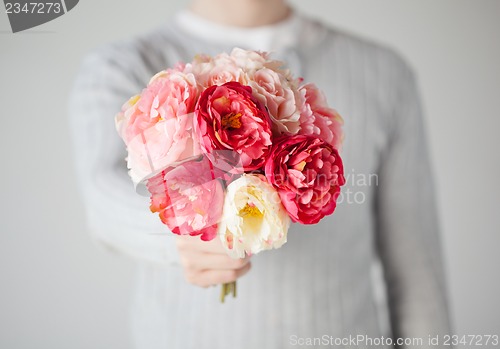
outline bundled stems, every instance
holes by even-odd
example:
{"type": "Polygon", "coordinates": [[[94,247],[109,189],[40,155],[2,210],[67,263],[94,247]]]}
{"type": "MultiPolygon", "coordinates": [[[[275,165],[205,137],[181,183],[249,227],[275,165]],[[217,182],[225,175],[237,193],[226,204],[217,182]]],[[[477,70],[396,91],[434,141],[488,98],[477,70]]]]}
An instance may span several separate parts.
{"type": "Polygon", "coordinates": [[[236,297],[237,293],[236,281],[234,281],[230,283],[224,283],[221,288],[221,292],[220,299],[221,303],[224,303],[225,299],[225,298],[228,294],[232,293],[234,299],[236,297]]]}

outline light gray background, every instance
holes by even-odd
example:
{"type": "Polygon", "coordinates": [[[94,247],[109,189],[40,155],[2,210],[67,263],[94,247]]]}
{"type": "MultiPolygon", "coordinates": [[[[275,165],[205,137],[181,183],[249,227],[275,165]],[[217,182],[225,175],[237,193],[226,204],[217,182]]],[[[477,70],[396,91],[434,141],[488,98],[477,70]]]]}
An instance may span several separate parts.
{"type": "MultiPolygon", "coordinates": [[[[0,348],[72,348],[130,348],[127,325],[127,308],[133,287],[134,262],[105,253],[92,244],[84,226],[81,202],[76,191],[67,123],[66,104],[68,93],[83,54],[100,44],[147,30],[167,20],[171,13],[185,5],[187,1],[145,0],[138,1],[100,0],[84,0],[68,14],[29,32],[12,35],[3,8],[0,14],[0,146],[1,180],[0,291],[0,348]]],[[[334,25],[390,45],[400,51],[411,63],[418,74],[424,102],[439,193],[449,290],[456,332],[460,334],[488,334],[500,332],[500,186],[498,180],[500,176],[500,0],[293,0],[295,6],[334,25]]]]}

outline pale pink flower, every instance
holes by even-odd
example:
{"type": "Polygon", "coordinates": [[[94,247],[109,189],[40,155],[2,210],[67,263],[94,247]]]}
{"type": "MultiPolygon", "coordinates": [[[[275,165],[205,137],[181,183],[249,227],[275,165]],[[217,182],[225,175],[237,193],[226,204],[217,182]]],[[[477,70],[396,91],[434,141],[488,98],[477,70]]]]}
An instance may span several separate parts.
{"type": "MultiPolygon", "coordinates": [[[[234,48],[231,53],[230,56],[235,65],[239,67],[243,70],[247,72],[255,71],[264,67],[272,61],[269,58],[269,54],[265,52],[253,51],[246,50],[239,48],[234,48]]],[[[219,57],[217,55],[216,59],[219,57]]]]}
{"type": "Polygon", "coordinates": [[[226,53],[222,53],[212,58],[208,56],[199,56],[191,64],[186,66],[186,71],[192,72],[196,76],[198,84],[204,88],[205,88],[215,85],[222,85],[228,82],[235,81],[247,86],[249,80],[246,71],[242,67],[238,66],[232,56],[231,56],[226,53]]]}
{"type": "Polygon", "coordinates": [[[272,121],[272,127],[273,131],[276,135],[283,134],[295,134],[299,132],[300,128],[300,112],[303,107],[304,101],[304,97],[301,95],[293,81],[289,81],[281,72],[267,68],[263,68],[254,72],[251,77],[250,85],[253,89],[254,96],[260,100],[266,106],[272,121]]]}

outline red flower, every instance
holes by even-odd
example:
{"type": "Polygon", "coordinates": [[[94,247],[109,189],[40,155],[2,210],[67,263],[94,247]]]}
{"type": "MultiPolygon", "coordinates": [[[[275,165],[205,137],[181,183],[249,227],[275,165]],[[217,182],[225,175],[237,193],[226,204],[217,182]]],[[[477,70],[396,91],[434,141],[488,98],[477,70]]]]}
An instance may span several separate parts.
{"type": "Polygon", "coordinates": [[[266,110],[252,95],[252,89],[237,82],[229,82],[219,86],[212,86],[206,89],[201,95],[195,110],[196,116],[195,127],[201,139],[201,148],[207,154],[224,159],[232,164],[236,171],[251,171],[261,168],[267,158],[271,144],[271,128],[269,116],[266,110]]]}
{"type": "Polygon", "coordinates": [[[293,221],[305,224],[315,224],[325,216],[333,213],[336,207],[336,201],[340,191],[340,186],[345,184],[342,161],[336,149],[324,141],[313,136],[299,135],[281,137],[275,142],[265,166],[265,173],[268,180],[277,190],[284,206],[293,221]]]}

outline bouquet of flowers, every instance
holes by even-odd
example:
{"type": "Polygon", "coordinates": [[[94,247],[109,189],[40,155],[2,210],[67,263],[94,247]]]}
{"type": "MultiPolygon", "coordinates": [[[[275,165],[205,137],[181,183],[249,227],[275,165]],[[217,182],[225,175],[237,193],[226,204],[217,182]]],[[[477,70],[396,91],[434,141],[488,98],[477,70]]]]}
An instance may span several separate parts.
{"type": "MultiPolygon", "coordinates": [[[[145,184],[151,198],[150,211],[159,214],[160,219],[175,234],[197,236],[206,241],[219,237],[228,254],[234,258],[240,258],[266,250],[280,247],[286,242],[288,229],[291,221],[304,224],[314,224],[334,212],[340,188],[345,182],[342,162],[339,152],[343,136],[341,128],[343,121],[340,115],[327,105],[325,98],[316,86],[294,77],[282,62],[271,59],[269,54],[235,48],[230,54],[223,53],[214,57],[199,55],[189,64],[180,63],[175,67],[156,74],[142,92],[128,100],[115,118],[117,131],[127,146],[129,173],[135,185],[145,184]]],[[[223,285],[221,298],[236,290],[234,284],[223,285]]]]}

